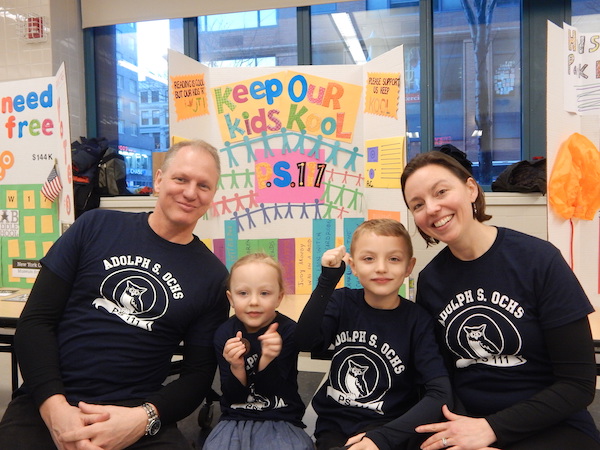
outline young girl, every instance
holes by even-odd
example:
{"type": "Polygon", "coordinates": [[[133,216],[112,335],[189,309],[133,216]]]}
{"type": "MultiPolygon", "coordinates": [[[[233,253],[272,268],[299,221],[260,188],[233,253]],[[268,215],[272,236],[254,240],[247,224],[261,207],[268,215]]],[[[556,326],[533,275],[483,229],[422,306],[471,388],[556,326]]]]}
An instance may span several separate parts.
{"type": "Polygon", "coordinates": [[[433,335],[433,320],[421,307],[399,296],[398,291],[415,264],[410,236],[401,223],[390,219],[378,219],[364,222],[356,229],[352,238],[350,258],[343,246],[325,252],[322,258],[322,272],[317,285],[298,322],[296,339],[301,350],[323,351],[333,345],[333,355],[328,379],[315,395],[312,402],[317,418],[315,434],[318,450],[337,448],[345,445],[352,450],[373,449],[388,450],[415,449],[423,439],[415,431],[416,426],[441,418],[441,407],[451,399],[450,382],[433,335]],[[335,288],[345,269],[346,259],[364,289],[335,288]],[[424,395],[419,400],[418,389],[424,386],[424,395]]]}
{"type": "Polygon", "coordinates": [[[204,450],[273,449],[305,450],[314,448],[312,440],[304,430],[302,419],[305,407],[298,393],[297,376],[297,366],[298,352],[293,337],[296,325],[294,321],[276,311],[284,296],[283,276],[281,266],[267,254],[253,253],[241,258],[231,267],[227,295],[236,314],[217,329],[214,340],[219,363],[221,386],[221,420],[207,438],[204,450]]]}

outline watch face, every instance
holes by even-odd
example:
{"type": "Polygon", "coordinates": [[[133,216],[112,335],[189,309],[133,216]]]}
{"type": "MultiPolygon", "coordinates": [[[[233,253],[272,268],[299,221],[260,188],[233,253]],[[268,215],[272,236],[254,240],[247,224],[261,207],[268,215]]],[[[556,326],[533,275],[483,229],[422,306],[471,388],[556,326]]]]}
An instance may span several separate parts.
{"type": "Polygon", "coordinates": [[[148,430],[148,434],[152,436],[156,435],[160,429],[161,425],[161,424],[160,420],[156,419],[150,423],[148,430]]]}

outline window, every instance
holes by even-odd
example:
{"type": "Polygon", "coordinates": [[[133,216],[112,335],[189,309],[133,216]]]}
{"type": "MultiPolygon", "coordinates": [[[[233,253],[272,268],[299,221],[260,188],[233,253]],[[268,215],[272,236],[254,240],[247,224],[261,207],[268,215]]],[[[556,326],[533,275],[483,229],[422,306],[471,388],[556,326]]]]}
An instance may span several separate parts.
{"type": "Polygon", "coordinates": [[[129,79],[128,82],[128,88],[130,93],[133,94],[137,94],[137,80],[133,79],[129,79]]]}
{"type": "Polygon", "coordinates": [[[433,88],[435,145],[449,143],[466,152],[469,160],[473,162],[473,173],[481,184],[490,185],[497,175],[509,165],[522,159],[520,126],[521,114],[520,80],[521,62],[520,40],[521,36],[520,2],[513,0],[498,0],[496,7],[486,11],[486,2],[464,1],[465,7],[470,9],[468,15],[459,2],[441,1],[441,11],[434,13],[434,84],[433,88]],[[469,23],[469,17],[479,18],[479,23],[469,23]]]}
{"type": "Polygon", "coordinates": [[[161,116],[167,117],[168,104],[167,96],[159,94],[168,90],[168,68],[165,56],[168,48],[183,52],[183,19],[125,24],[95,28],[93,34],[95,47],[101,51],[96,54],[95,64],[102,76],[97,76],[96,83],[97,102],[96,106],[97,116],[95,125],[87,129],[96,129],[96,135],[106,137],[111,145],[119,149],[120,153],[126,156],[128,188],[132,193],[143,187],[152,185],[153,171],[149,161],[154,150],[165,151],[169,145],[168,122],[160,120],[161,116]],[[146,162],[142,165],[138,165],[134,168],[130,165],[141,158],[146,162]],[[140,127],[152,129],[140,134],[140,127]],[[154,133],[159,133],[158,146],[154,133]],[[130,106],[123,110],[121,105],[130,106]]]}
{"type": "Polygon", "coordinates": [[[244,13],[226,14],[198,17],[198,31],[199,61],[211,67],[241,67],[273,65],[298,65],[297,23],[295,7],[286,9],[255,11],[244,13]]]}
{"type": "MultiPolygon", "coordinates": [[[[465,151],[474,166],[474,174],[485,187],[509,164],[539,153],[529,150],[530,142],[546,142],[543,126],[528,126],[531,118],[545,115],[545,104],[535,101],[523,106],[533,82],[546,67],[533,60],[540,51],[523,34],[524,24],[555,13],[556,7],[567,13],[563,0],[528,2],[526,10],[522,0],[367,0],[324,4],[305,8],[286,8],[213,15],[184,20],[193,32],[185,34],[189,47],[198,53],[189,55],[210,66],[227,67],[256,66],[280,66],[304,64],[355,64],[367,61],[399,45],[404,47],[408,157],[442,143],[450,143],[465,151]],[[479,23],[469,23],[464,5],[495,5],[479,23]],[[308,27],[311,33],[299,33],[307,39],[298,42],[298,31],[308,27]],[[428,8],[432,10],[431,19],[421,15],[428,8]],[[528,44],[528,59],[523,61],[524,49],[528,44]],[[421,36],[421,30],[432,30],[431,35],[421,36]],[[522,88],[522,79],[529,83],[530,88],[522,88]]],[[[169,147],[167,49],[184,50],[183,18],[134,23],[95,28],[91,31],[95,48],[95,76],[97,104],[89,105],[88,119],[94,122],[87,127],[128,153],[149,159],[154,150],[164,151],[169,147]],[[143,133],[136,137],[137,130],[122,123],[136,123],[143,133]]],[[[588,0],[572,0],[573,24],[590,32],[600,20],[600,9],[588,0]]],[[[152,170],[138,168],[128,184],[132,191],[152,184],[152,170]]]]}
{"type": "Polygon", "coordinates": [[[199,17],[198,22],[200,31],[205,32],[229,30],[240,30],[273,26],[277,26],[277,10],[271,9],[269,10],[239,12],[235,13],[221,14],[199,17]]]}
{"type": "MultiPolygon", "coordinates": [[[[420,124],[421,114],[420,89],[421,75],[421,44],[418,2],[394,2],[392,8],[372,8],[365,10],[363,1],[328,4],[311,7],[312,64],[351,64],[372,59],[400,45],[404,45],[405,87],[408,155],[412,156],[421,150],[420,124]],[[355,31],[355,38],[361,45],[352,47],[349,43],[340,38],[344,26],[355,31]]],[[[376,2],[369,2],[370,6],[376,2]]]]}
{"type": "Polygon", "coordinates": [[[149,125],[150,123],[150,111],[148,110],[142,110],[141,113],[141,125],[144,126],[149,125]]]}
{"type": "Polygon", "coordinates": [[[598,24],[600,20],[600,3],[588,0],[572,0],[572,12],[573,16],[572,25],[578,28],[582,32],[590,33],[598,31],[598,24]]]}

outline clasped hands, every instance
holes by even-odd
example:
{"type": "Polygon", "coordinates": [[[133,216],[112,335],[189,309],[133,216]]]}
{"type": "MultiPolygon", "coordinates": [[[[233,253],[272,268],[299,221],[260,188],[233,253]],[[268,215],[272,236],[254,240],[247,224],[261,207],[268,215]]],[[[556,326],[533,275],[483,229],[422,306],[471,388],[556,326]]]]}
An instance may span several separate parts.
{"type": "Polygon", "coordinates": [[[142,407],[126,407],[122,406],[89,404],[84,402],[79,402],[78,406],[73,406],[68,403],[64,396],[57,394],[47,399],[40,408],[40,412],[51,434],[53,441],[59,450],[121,450],[135,443],[144,435],[148,416],[142,407]]]}

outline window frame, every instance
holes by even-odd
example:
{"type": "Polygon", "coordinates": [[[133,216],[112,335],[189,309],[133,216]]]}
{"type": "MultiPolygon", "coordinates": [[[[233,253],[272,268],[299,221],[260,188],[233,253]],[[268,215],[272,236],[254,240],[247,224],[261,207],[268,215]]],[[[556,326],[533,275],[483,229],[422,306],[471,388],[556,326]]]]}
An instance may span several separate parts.
{"type": "MultiPolygon", "coordinates": [[[[557,24],[571,23],[571,0],[547,0],[542,4],[534,0],[521,0],[521,43],[522,59],[521,82],[521,159],[526,160],[546,156],[546,58],[547,20],[557,24]]],[[[420,151],[427,151],[434,146],[434,126],[433,107],[434,103],[433,40],[433,16],[436,0],[419,0],[421,73],[420,78],[420,108],[421,112],[420,151]]],[[[94,33],[92,28],[84,29],[84,54],[87,128],[89,136],[97,136],[97,103],[94,48],[94,33]]],[[[311,65],[311,22],[310,6],[299,6],[297,10],[297,29],[298,65],[311,65]]],[[[198,59],[198,19],[194,18],[183,18],[184,36],[184,53],[191,58],[198,59]]],[[[489,186],[484,186],[484,190],[489,190],[489,186]]],[[[388,7],[392,0],[388,0],[388,7]]]]}

